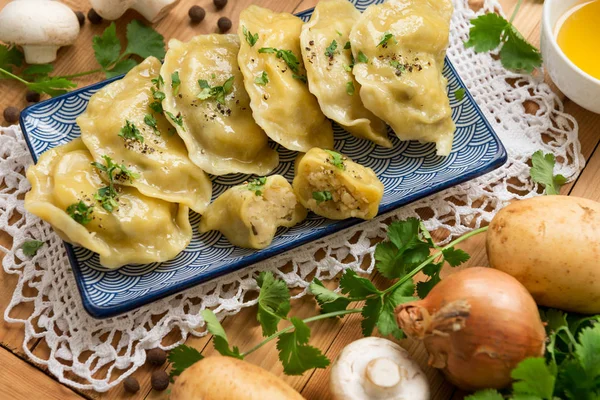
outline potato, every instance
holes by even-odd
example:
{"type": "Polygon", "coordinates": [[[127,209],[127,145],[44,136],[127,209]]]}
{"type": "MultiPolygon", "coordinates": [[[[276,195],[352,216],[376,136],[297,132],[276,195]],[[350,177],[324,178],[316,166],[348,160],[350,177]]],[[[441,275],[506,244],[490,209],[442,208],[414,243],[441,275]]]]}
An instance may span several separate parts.
{"type": "Polygon", "coordinates": [[[176,379],[171,392],[170,400],[238,400],[242,399],[249,400],[303,400],[304,398],[281,379],[255,365],[231,357],[211,356],[197,362],[187,369],[176,379]]]}
{"type": "Polygon", "coordinates": [[[486,243],[488,258],[491,266],[512,275],[528,289],[538,304],[579,313],[600,313],[600,203],[590,200],[576,197],[555,195],[538,197],[513,203],[498,212],[490,224],[486,243]]]}

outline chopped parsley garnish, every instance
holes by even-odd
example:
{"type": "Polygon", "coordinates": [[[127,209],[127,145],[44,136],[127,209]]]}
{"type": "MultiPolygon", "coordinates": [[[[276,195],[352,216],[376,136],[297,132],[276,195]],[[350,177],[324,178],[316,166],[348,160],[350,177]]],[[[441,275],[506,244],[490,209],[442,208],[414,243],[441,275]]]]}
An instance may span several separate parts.
{"type": "Polygon", "coordinates": [[[312,196],[315,201],[316,199],[317,204],[319,204],[323,202],[328,201],[333,199],[331,193],[328,191],[317,191],[312,193],[312,196]]]}
{"type": "Polygon", "coordinates": [[[259,37],[258,33],[253,34],[249,31],[247,29],[244,25],[242,28],[243,29],[243,33],[246,39],[246,40],[250,46],[251,47],[253,47],[256,43],[259,37]]]}
{"type": "Polygon", "coordinates": [[[351,45],[350,41],[347,41],[344,47],[345,50],[351,49],[351,45]]]}
{"type": "Polygon", "coordinates": [[[396,60],[392,60],[390,63],[390,65],[396,69],[396,75],[400,76],[406,69],[405,65],[396,60]]]}
{"type": "Polygon", "coordinates": [[[119,206],[116,200],[118,193],[114,185],[114,180],[129,180],[131,183],[135,178],[139,178],[140,175],[130,170],[123,164],[116,164],[111,157],[104,155],[103,158],[106,164],[106,166],[97,162],[92,162],[91,165],[107,174],[109,182],[109,186],[99,189],[94,196],[95,200],[97,200],[105,210],[111,212],[119,206]]]}
{"type": "Polygon", "coordinates": [[[172,121],[179,126],[185,131],[185,127],[183,125],[183,118],[180,112],[179,114],[178,112],[177,116],[168,111],[165,111],[165,112],[172,121]]]}
{"type": "Polygon", "coordinates": [[[222,86],[215,86],[211,87],[206,80],[198,80],[198,83],[201,89],[200,93],[196,96],[201,100],[205,100],[211,98],[215,98],[217,102],[223,105],[225,104],[225,96],[232,92],[233,86],[234,76],[232,76],[226,80],[222,86]]]}
{"type": "Polygon", "coordinates": [[[157,100],[161,101],[165,99],[165,93],[161,91],[155,90],[153,90],[153,98],[157,100]]]}
{"type": "Polygon", "coordinates": [[[344,67],[345,71],[350,72],[352,71],[352,66],[348,65],[344,65],[344,67]]]}
{"type": "Polygon", "coordinates": [[[333,58],[334,56],[337,52],[336,50],[338,45],[336,40],[333,40],[330,45],[326,48],[325,55],[330,58],[333,58]]]}
{"type": "Polygon", "coordinates": [[[144,138],[138,128],[130,121],[126,119],[126,125],[122,127],[118,135],[125,140],[134,140],[138,141],[143,144],[144,138]]]}
{"type": "Polygon", "coordinates": [[[172,86],[174,96],[177,96],[179,93],[179,91],[181,83],[178,70],[171,74],[171,88],[172,86]]]}
{"type": "Polygon", "coordinates": [[[276,54],[276,58],[281,58],[294,73],[299,73],[299,67],[300,63],[298,59],[295,55],[291,50],[284,50],[273,48],[263,47],[258,50],[259,53],[276,54]]]}
{"type": "Polygon", "coordinates": [[[346,158],[341,154],[337,152],[329,150],[323,150],[330,155],[330,157],[327,161],[331,164],[340,169],[345,170],[345,166],[344,161],[346,158]]]}
{"type": "Polygon", "coordinates": [[[154,78],[151,79],[151,82],[155,85],[157,89],[161,87],[160,86],[164,84],[164,81],[161,75],[158,75],[158,77],[154,78]]]}
{"type": "Polygon", "coordinates": [[[144,118],[144,121],[146,125],[150,126],[153,130],[155,134],[160,135],[160,133],[157,128],[157,122],[155,118],[152,114],[146,114],[144,118]]]}
{"type": "Polygon", "coordinates": [[[94,199],[98,201],[103,208],[107,211],[112,213],[118,206],[116,199],[118,195],[113,185],[110,185],[99,189],[94,195],[94,199]]]}
{"type": "Polygon", "coordinates": [[[304,75],[291,74],[293,78],[301,81],[305,83],[307,83],[307,77],[304,75]]]}
{"type": "Polygon", "coordinates": [[[336,30],[336,32],[341,38],[342,34],[340,31],[336,30]]]}
{"type": "Polygon", "coordinates": [[[247,183],[247,186],[248,190],[253,191],[257,196],[261,196],[263,193],[264,185],[266,184],[267,178],[265,177],[260,177],[252,180],[247,183]]]}
{"type": "Polygon", "coordinates": [[[386,32],[383,36],[381,40],[378,44],[377,47],[383,46],[381,47],[387,47],[387,45],[390,39],[393,39],[393,41],[396,45],[398,43],[393,34],[386,32]]]}
{"type": "Polygon", "coordinates": [[[350,81],[346,83],[346,90],[347,94],[352,96],[355,92],[355,89],[353,81],[350,81]]]}
{"type": "Polygon", "coordinates": [[[159,76],[150,80],[156,86],[151,88],[152,96],[155,101],[149,104],[149,108],[153,111],[157,113],[163,113],[162,100],[164,100],[165,96],[164,92],[160,91],[160,87],[165,83],[161,75],[157,75],[159,76]]]}
{"type": "Polygon", "coordinates": [[[24,243],[21,248],[24,255],[28,257],[32,257],[36,255],[38,250],[44,245],[44,242],[37,240],[31,240],[24,242],[24,243]]]}
{"type": "Polygon", "coordinates": [[[457,100],[460,101],[463,99],[466,93],[465,89],[464,88],[460,88],[456,90],[455,89],[454,95],[457,100]]]}
{"type": "Polygon", "coordinates": [[[357,61],[363,63],[367,63],[369,60],[367,56],[361,51],[360,50],[357,57],[357,61]]]}
{"type": "Polygon", "coordinates": [[[269,81],[266,71],[263,71],[261,75],[255,78],[254,82],[259,85],[263,85],[262,86],[266,85],[269,81]]]}
{"type": "Polygon", "coordinates": [[[151,103],[150,102],[149,106],[151,110],[157,113],[162,113],[163,111],[162,104],[160,101],[156,101],[151,103]]]}
{"type": "Polygon", "coordinates": [[[78,203],[74,203],[67,207],[66,211],[69,215],[69,216],[82,225],[85,225],[92,221],[92,217],[91,216],[93,212],[93,205],[87,206],[81,199],[78,203]]]}

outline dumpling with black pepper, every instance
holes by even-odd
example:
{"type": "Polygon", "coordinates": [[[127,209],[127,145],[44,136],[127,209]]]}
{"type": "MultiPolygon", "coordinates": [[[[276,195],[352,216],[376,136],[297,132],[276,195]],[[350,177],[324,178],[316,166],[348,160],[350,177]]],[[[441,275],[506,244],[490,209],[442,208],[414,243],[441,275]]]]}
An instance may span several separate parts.
{"type": "Polygon", "coordinates": [[[272,140],[291,150],[305,152],[314,147],[333,148],[333,133],[331,123],[322,112],[314,95],[310,93],[306,80],[306,73],[302,60],[300,48],[300,37],[303,21],[296,16],[286,13],[278,13],[256,6],[251,6],[241,12],[238,32],[241,43],[238,59],[240,68],[244,78],[244,84],[249,95],[254,118],[272,140]]]}
{"type": "Polygon", "coordinates": [[[380,202],[383,196],[384,187],[373,170],[352,161],[343,155],[334,151],[317,148],[313,148],[304,155],[300,155],[296,161],[293,189],[301,204],[318,215],[335,220],[351,218],[372,219],[377,215],[380,202]]]}
{"type": "Polygon", "coordinates": [[[240,46],[237,35],[212,34],[196,36],[186,43],[173,39],[169,41],[169,47],[161,71],[164,82],[165,97],[163,105],[169,119],[186,144],[191,160],[209,174],[220,175],[239,173],[264,175],[272,171],[278,164],[278,153],[269,147],[267,135],[253,119],[248,95],[244,87],[242,75],[238,67],[237,57],[240,46]]]}
{"type": "Polygon", "coordinates": [[[126,74],[124,78],[111,83],[100,90],[90,98],[86,111],[76,119],[81,131],[81,138],[96,162],[103,162],[102,156],[108,156],[117,162],[125,164],[140,176],[132,182],[125,181],[121,184],[133,186],[145,195],[186,205],[201,214],[211,200],[212,185],[206,174],[190,160],[184,143],[163,116],[161,103],[162,93],[159,89],[159,73],[161,66],[160,61],[153,57],[149,57],[126,74]]]}
{"type": "Polygon", "coordinates": [[[206,232],[212,230],[218,230],[234,245],[245,248],[262,249],[270,245],[279,226],[291,227],[306,219],[307,210],[299,203],[289,183],[283,176],[274,175],[268,177],[256,178],[241,185],[235,186],[229,189],[222,194],[210,205],[200,221],[200,232],[206,232]]]}
{"type": "Polygon", "coordinates": [[[25,195],[25,209],[49,223],[64,240],[86,248],[99,254],[101,264],[107,268],[114,269],[130,263],[146,263],[167,261],[175,257],[190,243],[192,232],[189,220],[189,207],[143,195],[136,188],[118,184],[126,180],[134,181],[140,177],[124,165],[115,163],[110,157],[105,157],[103,163],[95,163],[80,138],[69,143],[50,149],[41,155],[36,165],[29,167],[26,174],[33,189],[25,195]]]}
{"type": "Polygon", "coordinates": [[[449,29],[453,8],[450,0],[389,0],[384,3],[369,6],[361,16],[351,31],[350,40],[355,62],[353,73],[360,86],[360,96],[365,107],[389,124],[399,139],[436,143],[437,155],[446,156],[451,152],[455,127],[447,93],[447,81],[442,74],[449,35],[449,29]]]}
{"type": "Polygon", "coordinates": [[[352,70],[354,63],[349,37],[352,27],[360,17],[360,12],[347,0],[321,0],[316,6],[309,22],[304,24],[300,38],[303,58],[307,73],[309,89],[316,97],[324,114],[339,124],[346,130],[356,137],[369,140],[384,147],[393,147],[388,137],[388,129],[385,123],[364,107],[359,94],[360,86],[352,74],[352,70]]]}

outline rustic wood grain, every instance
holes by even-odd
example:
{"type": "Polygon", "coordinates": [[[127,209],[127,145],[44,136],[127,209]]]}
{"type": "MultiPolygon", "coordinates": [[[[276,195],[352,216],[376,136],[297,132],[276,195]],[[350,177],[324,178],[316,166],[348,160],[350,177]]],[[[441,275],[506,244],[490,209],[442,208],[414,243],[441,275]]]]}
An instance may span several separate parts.
{"type": "MultiPolygon", "coordinates": [[[[150,376],[155,369],[169,367],[165,364],[161,367],[144,366],[134,373],[142,388],[136,395],[126,394],[121,385],[107,393],[83,392],[77,394],[46,375],[17,356],[21,354],[24,336],[22,326],[0,322],[0,332],[0,393],[16,400],[35,398],[66,399],[90,398],[99,399],[168,399],[168,393],[151,391],[150,376]]],[[[182,0],[178,7],[154,27],[168,40],[171,36],[184,41],[198,34],[215,32],[218,18],[228,16],[236,27],[238,13],[249,4],[256,4],[280,11],[297,12],[316,6],[317,0],[231,0],[224,10],[216,11],[211,0],[182,0]],[[188,8],[196,3],[206,9],[206,19],[198,25],[191,25],[187,16],[188,8]]],[[[562,193],[600,200],[600,152],[596,150],[600,137],[600,116],[584,110],[563,96],[546,76],[546,81],[564,102],[565,111],[578,120],[582,153],[589,159],[587,167],[577,181],[565,186],[562,193]]],[[[274,344],[265,346],[249,356],[248,360],[280,376],[309,399],[329,399],[328,369],[308,372],[301,377],[284,377],[274,344]]],[[[311,325],[312,333],[311,344],[319,347],[333,360],[345,345],[361,337],[358,315],[351,315],[341,320],[316,322],[311,325]]],[[[101,33],[109,23],[93,25],[87,21],[75,45],[60,50],[55,66],[55,74],[69,74],[98,68],[90,46],[92,37],[101,33]]],[[[247,349],[262,340],[260,328],[256,320],[256,308],[252,307],[224,320],[223,323],[231,342],[243,349],[247,349]]],[[[421,343],[404,340],[400,342],[423,367],[430,381],[434,400],[461,400],[466,394],[455,389],[444,380],[442,374],[426,366],[427,354],[421,343]]],[[[525,1],[515,20],[515,24],[524,36],[538,46],[542,1],[525,1]]],[[[10,104],[21,108],[27,105],[24,96],[25,90],[18,83],[0,79],[0,111],[10,104]]],[[[459,246],[473,256],[466,266],[487,265],[484,236],[478,236],[459,246]]],[[[0,277],[0,311],[4,312],[16,282],[16,277],[1,272],[0,277]]],[[[313,315],[317,310],[313,299],[304,298],[293,301],[292,314],[302,317],[313,315]]],[[[209,337],[197,338],[191,337],[186,343],[200,350],[206,355],[215,353],[209,337]]],[[[131,11],[117,22],[117,30],[123,43],[126,24],[132,19],[142,17],[131,11]]],[[[39,358],[49,357],[49,348],[42,342],[33,341],[27,344],[39,358]]],[[[87,12],[90,6],[87,1],[64,0],[72,9],[87,12]]],[[[101,72],[77,79],[80,87],[103,79],[101,72]]],[[[505,15],[510,16],[518,0],[501,0],[505,15]]],[[[29,315],[30,311],[26,306],[10,314],[16,317],[29,315]]],[[[7,245],[13,240],[0,230],[0,243],[7,245]]],[[[385,280],[375,273],[370,278],[382,286],[385,280]]],[[[165,343],[177,340],[178,332],[167,337],[165,343]]],[[[1,9],[9,0],[0,0],[1,9]]],[[[6,125],[0,115],[0,124],[6,125]]],[[[444,269],[443,274],[453,273],[444,269]]],[[[474,8],[479,1],[473,0],[474,8]]]]}

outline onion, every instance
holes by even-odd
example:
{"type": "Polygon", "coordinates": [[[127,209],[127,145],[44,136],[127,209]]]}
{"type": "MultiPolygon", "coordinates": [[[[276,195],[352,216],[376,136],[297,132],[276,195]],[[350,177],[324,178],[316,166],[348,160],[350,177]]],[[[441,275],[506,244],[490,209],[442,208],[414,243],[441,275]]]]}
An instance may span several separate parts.
{"type": "Polygon", "coordinates": [[[510,275],[491,268],[473,267],[454,273],[436,285],[424,299],[400,305],[396,310],[399,325],[409,337],[422,340],[429,354],[429,365],[443,370],[449,381],[464,390],[475,390],[487,388],[503,388],[511,383],[510,372],[525,358],[543,356],[545,346],[545,331],[535,302],[523,285],[510,275]]]}

